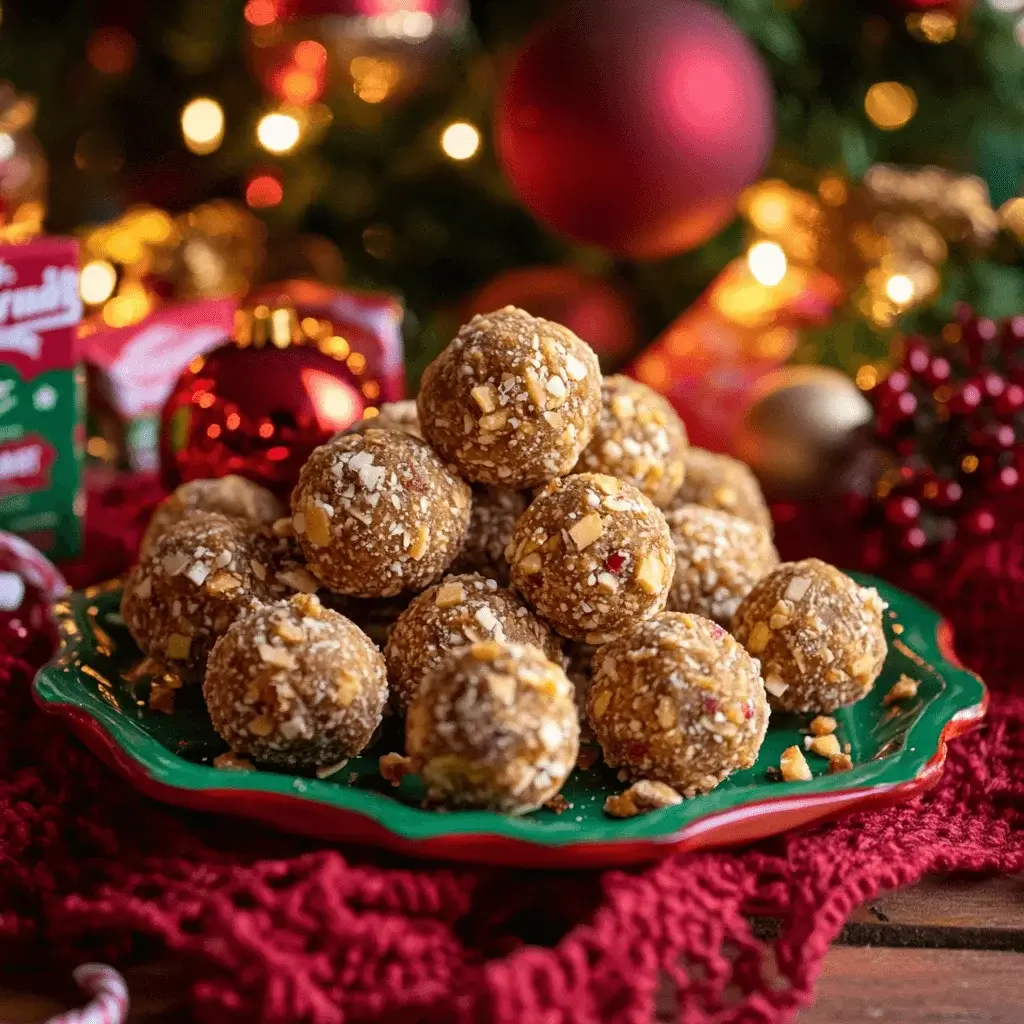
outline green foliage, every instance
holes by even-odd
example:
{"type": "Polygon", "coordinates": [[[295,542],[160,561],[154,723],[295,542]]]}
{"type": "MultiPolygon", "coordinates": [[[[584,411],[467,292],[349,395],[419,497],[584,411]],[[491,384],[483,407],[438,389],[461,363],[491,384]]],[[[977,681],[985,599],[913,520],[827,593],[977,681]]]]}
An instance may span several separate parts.
{"type": "MultiPolygon", "coordinates": [[[[117,20],[116,8],[83,0],[5,3],[0,34],[0,74],[40,98],[38,132],[51,159],[51,229],[61,232],[110,217],[137,200],[180,210],[213,195],[241,197],[246,176],[256,166],[276,166],[283,176],[285,200],[266,215],[274,254],[298,232],[319,232],[338,243],[351,283],[399,290],[412,310],[411,353],[417,367],[443,342],[467,293],[508,266],[565,261],[607,275],[631,293],[648,337],[659,331],[701,291],[742,245],[742,230],[735,225],[696,251],[654,263],[626,263],[564,242],[542,228],[508,195],[487,132],[499,70],[524,32],[550,8],[541,0],[474,0],[472,30],[432,60],[421,87],[401,104],[368,105],[342,81],[327,98],[334,120],[320,139],[282,160],[269,159],[255,144],[254,125],[271,103],[251,74],[241,0],[153,0],[128,15],[126,25],[137,41],[136,63],[123,77],[98,74],[86,62],[86,41],[97,27],[117,20]],[[215,96],[226,108],[228,132],[223,146],[212,156],[194,157],[183,148],[177,120],[181,106],[198,93],[215,96]],[[441,128],[456,117],[471,120],[484,130],[484,147],[476,159],[456,165],[437,146],[441,128]],[[102,159],[75,163],[84,136],[102,159]],[[366,251],[366,228],[383,232],[387,243],[366,251]]],[[[778,94],[778,143],[769,171],[802,188],[813,188],[824,171],[839,171],[857,179],[873,162],[929,163],[985,173],[997,202],[1021,193],[1024,174],[1024,51],[1015,40],[1010,19],[976,0],[953,41],[936,46],[913,35],[897,0],[718,0],[764,54],[778,94]],[[897,79],[915,90],[919,110],[900,131],[882,132],[864,114],[864,96],[872,82],[897,79]]],[[[1016,267],[959,255],[947,268],[939,311],[965,296],[989,313],[1024,310],[1018,249],[1006,253],[1016,267]]],[[[850,312],[833,327],[808,338],[808,351],[839,364],[874,356],[887,337],[874,334],[850,312]]]]}

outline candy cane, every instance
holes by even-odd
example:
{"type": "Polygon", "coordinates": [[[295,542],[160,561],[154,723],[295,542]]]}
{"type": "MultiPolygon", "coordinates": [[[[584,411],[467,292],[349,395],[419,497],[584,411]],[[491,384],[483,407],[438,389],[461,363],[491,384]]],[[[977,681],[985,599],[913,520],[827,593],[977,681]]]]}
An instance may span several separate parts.
{"type": "Polygon", "coordinates": [[[69,1011],[49,1018],[44,1024],[123,1024],[128,1010],[128,991],[123,977],[113,968],[108,965],[97,963],[85,963],[73,970],[73,978],[80,988],[92,996],[92,1001],[84,1008],[69,1011]]]}

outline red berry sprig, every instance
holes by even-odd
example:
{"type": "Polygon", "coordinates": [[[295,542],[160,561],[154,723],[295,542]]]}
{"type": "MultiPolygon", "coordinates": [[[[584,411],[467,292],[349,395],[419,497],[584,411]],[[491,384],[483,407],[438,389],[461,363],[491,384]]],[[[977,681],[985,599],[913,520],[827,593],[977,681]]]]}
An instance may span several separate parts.
{"type": "Polygon", "coordinates": [[[888,465],[869,501],[853,499],[867,532],[864,554],[865,568],[877,568],[896,557],[908,564],[915,583],[924,588],[935,579],[938,564],[968,539],[988,536],[998,529],[1003,499],[1020,489],[1024,470],[1024,315],[999,324],[962,306],[935,343],[919,335],[905,339],[902,363],[869,392],[875,411],[875,444],[888,454],[888,465]]]}

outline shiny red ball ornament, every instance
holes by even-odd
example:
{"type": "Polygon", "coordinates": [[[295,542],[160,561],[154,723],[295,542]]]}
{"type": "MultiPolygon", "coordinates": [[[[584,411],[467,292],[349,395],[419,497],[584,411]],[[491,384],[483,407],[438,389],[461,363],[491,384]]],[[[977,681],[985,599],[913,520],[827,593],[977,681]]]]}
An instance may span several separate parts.
{"type": "Polygon", "coordinates": [[[959,503],[963,496],[963,489],[960,483],[954,480],[944,480],[938,482],[935,496],[933,500],[936,505],[941,508],[951,508],[959,503]]]}
{"type": "Polygon", "coordinates": [[[53,655],[59,639],[52,609],[53,602],[68,590],[68,585],[53,564],[32,545],[16,535],[0,531],[0,653],[22,658],[35,665],[40,665],[53,655]]]}
{"type": "Polygon", "coordinates": [[[1017,488],[1020,482],[1020,474],[1015,466],[1002,466],[989,481],[989,489],[992,493],[999,494],[1009,493],[1017,488]]]}
{"type": "Polygon", "coordinates": [[[967,415],[973,412],[980,406],[983,396],[982,391],[977,382],[968,379],[959,385],[949,402],[950,411],[960,415],[967,415]]]}
{"type": "Polygon", "coordinates": [[[940,356],[931,359],[928,366],[922,375],[925,382],[934,387],[945,382],[950,378],[951,372],[951,366],[948,360],[940,356]]]}
{"type": "Polygon", "coordinates": [[[639,339],[635,314],[627,298],[606,280],[571,267],[539,266],[513,269],[499,274],[477,291],[468,302],[466,317],[499,309],[507,305],[517,306],[534,315],[565,325],[593,348],[604,368],[617,364],[635,348],[639,339]]]}
{"type": "Polygon", "coordinates": [[[997,523],[996,517],[991,509],[983,505],[979,505],[966,514],[962,521],[965,529],[976,536],[988,536],[995,530],[997,523]]]}
{"type": "Polygon", "coordinates": [[[1011,383],[1006,386],[1001,394],[995,399],[994,406],[996,413],[1001,416],[1014,417],[1024,406],[1024,388],[1017,384],[1011,383]]]}
{"type": "Polygon", "coordinates": [[[500,160],[515,192],[540,222],[573,239],[634,258],[656,258],[693,248],[714,235],[733,217],[738,194],[761,174],[774,137],[774,95],[765,67],[749,40],[721,11],[700,0],[573,0],[534,30],[516,56],[496,104],[495,133],[500,160]]]}
{"type": "Polygon", "coordinates": [[[907,551],[919,551],[926,547],[928,540],[925,531],[919,526],[914,525],[908,528],[903,532],[900,538],[900,543],[902,548],[907,551]]]}
{"type": "Polygon", "coordinates": [[[931,349],[923,338],[917,337],[907,343],[904,356],[904,366],[913,376],[921,377],[927,371],[931,361],[931,349]]]}
{"type": "Polygon", "coordinates": [[[233,339],[192,362],[175,386],[161,413],[161,479],[168,490],[188,480],[238,474],[265,486],[286,499],[305,461],[314,448],[361,418],[365,405],[357,378],[344,362],[304,337],[293,309],[262,306],[240,312],[233,339]]]}
{"type": "Polygon", "coordinates": [[[900,496],[891,499],[886,503],[885,512],[887,520],[895,525],[906,526],[917,522],[921,514],[921,507],[919,502],[911,496],[900,496]]]}

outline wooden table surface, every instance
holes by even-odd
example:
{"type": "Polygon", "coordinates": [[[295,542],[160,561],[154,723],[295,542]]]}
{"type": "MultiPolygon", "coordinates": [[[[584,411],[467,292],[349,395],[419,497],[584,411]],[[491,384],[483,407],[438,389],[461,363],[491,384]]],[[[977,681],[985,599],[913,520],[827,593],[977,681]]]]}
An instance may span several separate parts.
{"type": "MultiPolygon", "coordinates": [[[[1024,877],[975,881],[937,879],[882,897],[857,911],[824,961],[815,1004],[798,1014],[797,1024],[1019,1024],[1024,1016],[1024,877]]],[[[4,975],[0,967],[0,1023],[5,1024],[38,1024],[51,1014],[77,1004],[71,979],[55,977],[44,969],[32,977],[4,975]]],[[[183,1007],[180,973],[172,962],[163,961],[126,970],[133,1005],[129,1020],[135,1024],[188,1024],[183,1007]]],[[[671,1007],[666,1003],[659,1014],[659,1021],[672,1021],[671,1007]]],[[[772,921],[759,921],[758,929],[768,935],[773,928],[772,921]]]]}

